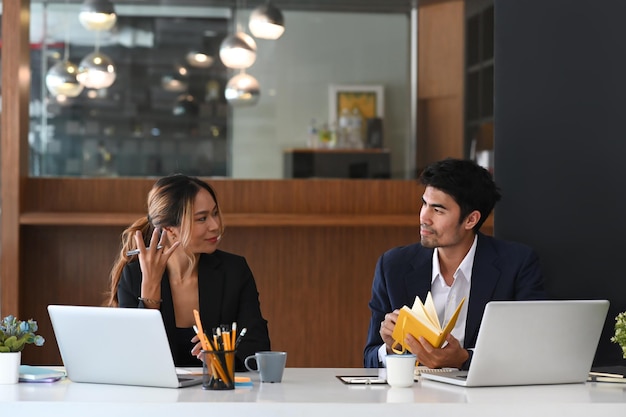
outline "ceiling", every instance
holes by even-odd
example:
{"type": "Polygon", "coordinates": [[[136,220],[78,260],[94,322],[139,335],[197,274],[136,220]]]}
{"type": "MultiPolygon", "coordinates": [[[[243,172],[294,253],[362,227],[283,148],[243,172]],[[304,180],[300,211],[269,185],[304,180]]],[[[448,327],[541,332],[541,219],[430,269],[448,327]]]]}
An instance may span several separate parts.
{"type": "MultiPolygon", "coordinates": [[[[274,0],[273,3],[282,10],[305,11],[361,12],[374,13],[409,13],[412,3],[417,3],[417,0],[274,0]]],[[[204,6],[208,7],[245,8],[250,9],[266,2],[263,0],[112,0],[113,4],[129,5],[194,6],[192,7],[204,6]]],[[[82,0],[32,0],[32,3],[82,3],[82,0]]]]}

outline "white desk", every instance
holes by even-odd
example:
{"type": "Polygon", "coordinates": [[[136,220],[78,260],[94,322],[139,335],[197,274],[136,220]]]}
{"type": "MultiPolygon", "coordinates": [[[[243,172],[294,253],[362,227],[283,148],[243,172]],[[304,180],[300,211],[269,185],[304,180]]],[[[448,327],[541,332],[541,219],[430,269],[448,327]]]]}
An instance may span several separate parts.
{"type": "Polygon", "coordinates": [[[382,385],[359,386],[342,384],[335,375],[376,375],[378,370],[327,368],[286,368],[282,383],[259,383],[258,374],[247,374],[254,380],[254,386],[227,391],[207,391],[198,386],[181,389],[174,389],[73,383],[68,380],[52,383],[22,383],[14,385],[0,385],[0,408],[4,415],[18,415],[61,416],[120,416],[143,415],[152,417],[193,415],[254,416],[298,416],[351,417],[400,415],[417,417],[427,415],[468,417],[537,416],[563,416],[626,415],[626,384],[598,384],[594,383],[542,386],[483,388],[463,388],[430,381],[419,381],[411,388],[398,389],[382,385]]]}

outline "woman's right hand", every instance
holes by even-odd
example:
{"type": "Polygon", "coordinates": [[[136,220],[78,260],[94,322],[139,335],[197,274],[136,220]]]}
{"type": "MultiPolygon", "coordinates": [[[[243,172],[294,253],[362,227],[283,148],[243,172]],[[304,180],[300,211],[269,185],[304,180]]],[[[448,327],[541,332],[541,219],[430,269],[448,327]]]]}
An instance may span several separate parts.
{"type": "Polygon", "coordinates": [[[191,340],[191,342],[195,344],[191,351],[191,354],[196,357],[200,360],[202,361],[204,360],[204,356],[202,353],[202,349],[200,341],[198,335],[195,335],[191,340]]]}
{"type": "Polygon", "coordinates": [[[162,242],[164,234],[160,233],[161,229],[155,228],[152,234],[148,248],[146,248],[141,231],[136,231],[134,236],[137,248],[140,251],[138,256],[142,273],[142,292],[141,297],[152,299],[160,299],[160,288],[162,277],[165,271],[168,259],[178,247],[180,243],[179,241],[174,242],[170,247],[166,248],[162,246],[162,242]]]}

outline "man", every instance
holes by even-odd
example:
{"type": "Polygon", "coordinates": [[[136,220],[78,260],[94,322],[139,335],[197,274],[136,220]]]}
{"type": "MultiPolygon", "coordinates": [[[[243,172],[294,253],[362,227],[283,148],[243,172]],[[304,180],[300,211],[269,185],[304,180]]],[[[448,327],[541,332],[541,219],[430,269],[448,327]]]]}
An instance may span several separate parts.
{"type": "Polygon", "coordinates": [[[533,300],[546,298],[538,257],[532,249],[522,244],[499,240],[479,232],[480,228],[490,214],[501,195],[489,172],[472,161],[466,160],[447,159],[435,163],[426,168],[419,178],[425,186],[420,213],[420,232],[421,242],[392,249],[383,254],[377,262],[369,306],[372,313],[364,355],[364,367],[384,367],[386,355],[392,352],[391,347],[394,343],[392,336],[400,308],[405,305],[412,306],[416,296],[425,301],[427,293],[431,292],[440,322],[446,323],[462,299],[466,299],[454,328],[441,348],[435,348],[422,337],[417,339],[408,334],[405,341],[410,351],[416,354],[420,364],[433,368],[445,367],[468,368],[486,303],[493,300],[533,300]]]}

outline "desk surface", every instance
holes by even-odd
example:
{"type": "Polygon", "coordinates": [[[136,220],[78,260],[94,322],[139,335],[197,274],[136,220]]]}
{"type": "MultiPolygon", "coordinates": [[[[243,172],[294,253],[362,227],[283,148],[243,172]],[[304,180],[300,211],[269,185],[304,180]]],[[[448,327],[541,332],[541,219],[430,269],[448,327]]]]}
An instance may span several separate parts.
{"type": "Polygon", "coordinates": [[[415,383],[412,388],[391,388],[386,385],[346,385],[337,380],[336,375],[377,375],[378,370],[330,368],[286,368],[282,383],[259,383],[258,374],[249,374],[255,386],[227,391],[207,391],[198,386],[181,389],[154,388],[76,383],[66,380],[54,383],[23,383],[12,385],[0,385],[0,407],[7,416],[14,410],[26,415],[102,416],[125,415],[171,416],[192,413],[219,413],[215,415],[289,416],[340,416],[345,417],[380,416],[401,413],[412,413],[405,416],[418,416],[420,412],[468,417],[550,415],[585,416],[601,414],[623,415],[626,410],[626,384],[595,383],[520,387],[472,388],[458,387],[426,380],[415,383]]]}

